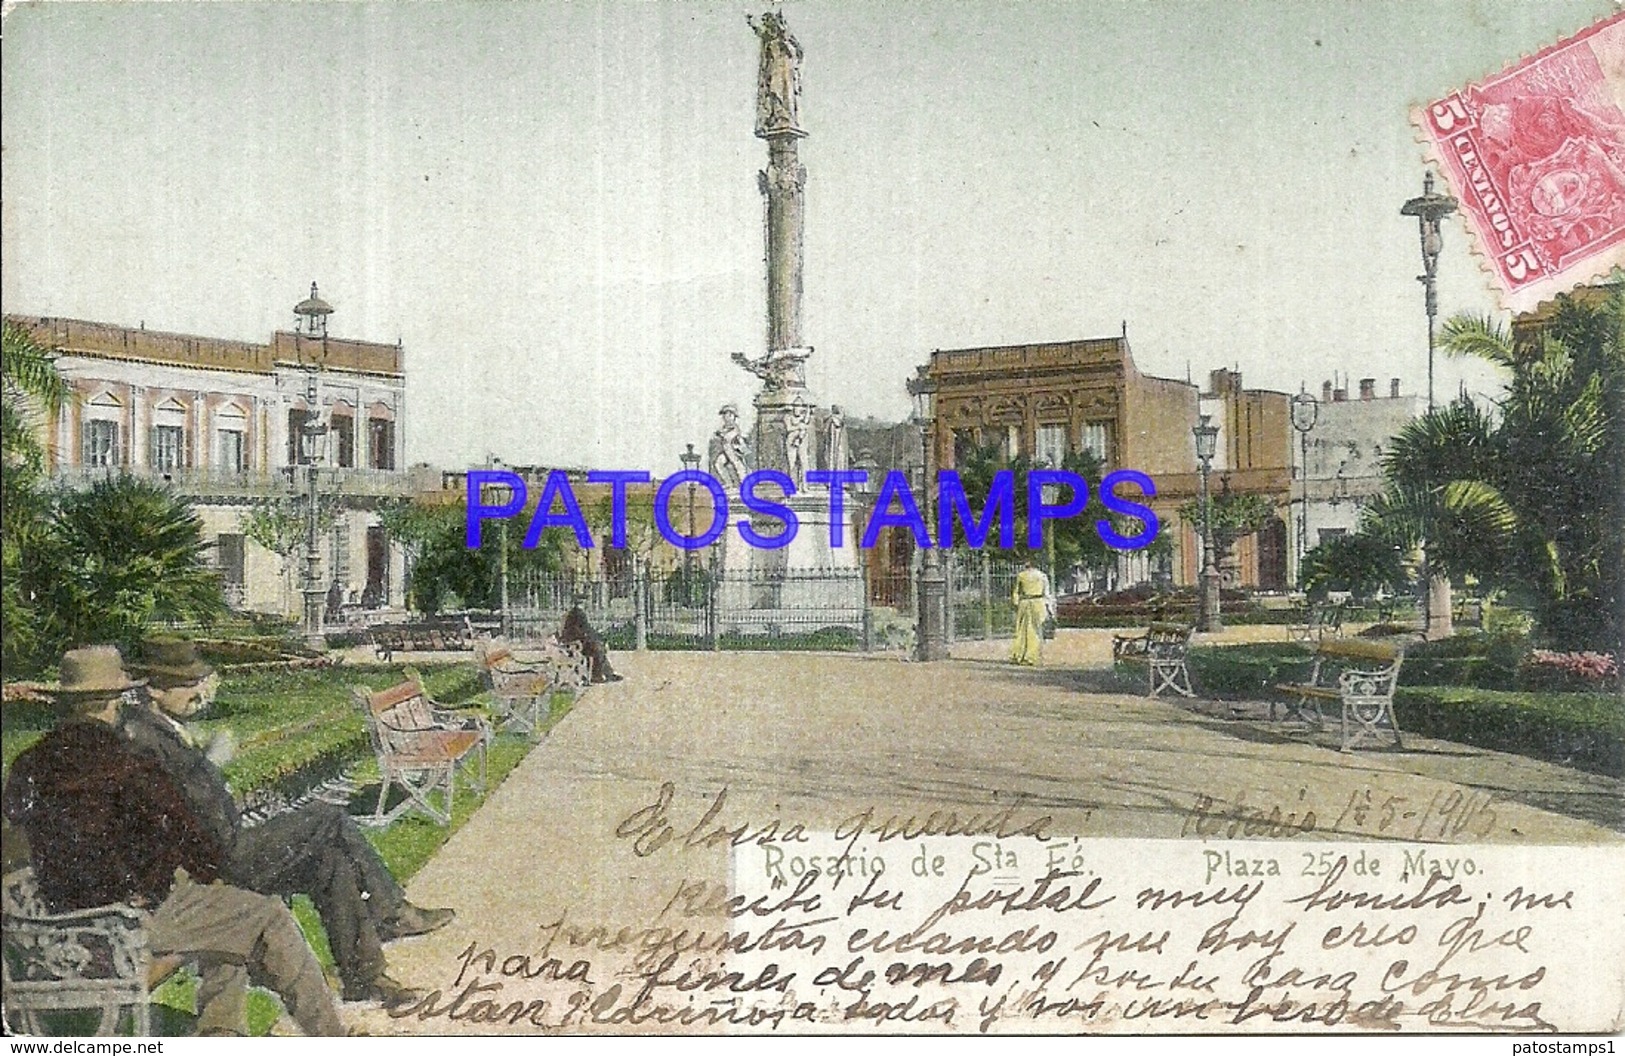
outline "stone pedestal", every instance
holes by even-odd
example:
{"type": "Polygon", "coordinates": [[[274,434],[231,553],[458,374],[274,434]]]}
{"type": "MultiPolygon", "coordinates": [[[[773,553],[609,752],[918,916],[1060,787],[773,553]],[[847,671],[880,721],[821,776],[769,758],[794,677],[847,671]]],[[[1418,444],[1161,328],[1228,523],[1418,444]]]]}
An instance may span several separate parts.
{"type": "MultiPolygon", "coordinates": [[[[798,494],[785,501],[798,518],[798,533],[787,546],[772,550],[749,546],[732,526],[721,541],[718,625],[722,634],[761,634],[808,632],[825,627],[842,627],[861,632],[865,601],[859,553],[848,506],[848,516],[841,548],[830,547],[828,495],[820,486],[808,494],[798,494]]],[[[757,531],[765,535],[779,533],[783,524],[776,518],[759,515],[753,520],[757,531]]],[[[746,515],[742,506],[730,510],[730,526],[746,515]]]]}

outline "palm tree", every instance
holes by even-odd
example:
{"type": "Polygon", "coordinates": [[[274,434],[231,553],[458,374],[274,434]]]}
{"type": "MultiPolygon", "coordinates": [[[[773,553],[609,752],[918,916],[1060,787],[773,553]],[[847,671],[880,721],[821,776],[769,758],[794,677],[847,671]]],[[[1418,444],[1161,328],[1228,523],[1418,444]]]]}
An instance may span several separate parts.
{"type": "Polygon", "coordinates": [[[1503,457],[1495,423],[1471,401],[1462,398],[1406,425],[1391,441],[1384,463],[1387,488],[1365,511],[1361,530],[1408,554],[1425,548],[1428,592],[1432,595],[1428,633],[1436,638],[1450,634],[1450,581],[1473,575],[1486,582],[1499,583],[1506,577],[1505,539],[1517,524],[1516,514],[1496,487],[1483,477],[1503,457]]]}
{"type": "Polygon", "coordinates": [[[40,415],[49,420],[72,396],[72,389],[57,370],[53,355],[21,328],[5,320],[0,355],[0,639],[4,640],[3,657],[8,667],[26,667],[54,636],[49,613],[26,582],[31,569],[41,564],[34,558],[48,551],[50,500],[41,485],[44,456],[35,428],[40,415]]]}
{"type": "Polygon", "coordinates": [[[29,501],[34,495],[45,455],[36,432],[36,419],[43,414],[48,420],[73,397],[73,390],[57,369],[54,355],[18,325],[4,321],[0,357],[0,448],[4,464],[4,508],[6,517],[37,511],[37,503],[29,501]]]}
{"type": "Polygon", "coordinates": [[[1448,353],[1484,359],[1508,372],[1507,391],[1491,416],[1464,399],[1432,413],[1401,431],[1384,462],[1391,489],[1369,512],[1372,528],[1404,540],[1427,535],[1430,564],[1451,577],[1473,573],[1523,594],[1533,606],[1542,632],[1557,646],[1575,648],[1617,645],[1620,636],[1619,571],[1625,549],[1625,486],[1618,471],[1625,457],[1625,292],[1620,285],[1583,298],[1560,297],[1550,314],[1513,334],[1492,319],[1458,316],[1444,324],[1442,344],[1448,353]]]}
{"type": "Polygon", "coordinates": [[[209,566],[200,518],[184,501],[158,485],[126,475],[99,481],[86,491],[62,495],[55,520],[58,550],[70,560],[49,572],[54,608],[61,617],[68,642],[135,642],[153,621],[197,621],[208,623],[226,611],[219,573],[209,566]]]}

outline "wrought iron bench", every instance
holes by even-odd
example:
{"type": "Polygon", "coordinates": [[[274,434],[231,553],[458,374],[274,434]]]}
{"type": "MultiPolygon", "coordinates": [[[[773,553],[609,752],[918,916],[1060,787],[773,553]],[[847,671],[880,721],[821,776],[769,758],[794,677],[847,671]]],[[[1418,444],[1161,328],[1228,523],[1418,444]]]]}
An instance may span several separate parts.
{"type": "Polygon", "coordinates": [[[1320,706],[1327,701],[1337,701],[1341,709],[1341,750],[1346,751],[1368,741],[1378,742],[1391,737],[1394,747],[1403,747],[1393,708],[1393,698],[1403,657],[1403,647],[1384,642],[1357,640],[1324,640],[1318,645],[1307,680],[1298,683],[1278,684],[1275,688],[1293,699],[1271,702],[1270,713],[1273,719],[1278,705],[1284,708],[1283,717],[1291,716],[1320,728],[1324,724],[1320,706]]]}
{"type": "Polygon", "coordinates": [[[42,1035],[47,1031],[46,1015],[77,1010],[101,1014],[94,1033],[98,1036],[115,1035],[124,1021],[135,1035],[150,1035],[149,991],[187,963],[180,957],[152,958],[147,944],[148,913],[121,903],[53,914],[41,899],[32,869],[26,867],[5,875],[0,896],[0,932],[3,936],[4,1005],[7,1025],[13,1030],[42,1035]]]}
{"type": "Polygon", "coordinates": [[[1113,649],[1114,663],[1136,666],[1143,664],[1148,670],[1148,695],[1157,697],[1166,689],[1186,697],[1194,697],[1187,663],[1190,641],[1195,627],[1188,624],[1153,622],[1142,636],[1114,636],[1113,649]]]}

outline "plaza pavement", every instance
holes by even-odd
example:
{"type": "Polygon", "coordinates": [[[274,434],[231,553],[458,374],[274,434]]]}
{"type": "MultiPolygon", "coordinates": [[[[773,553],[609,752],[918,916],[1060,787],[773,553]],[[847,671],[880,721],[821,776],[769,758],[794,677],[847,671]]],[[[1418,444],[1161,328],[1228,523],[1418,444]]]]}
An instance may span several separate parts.
{"type": "MultiPolygon", "coordinates": [[[[1410,805],[1455,803],[1470,824],[1447,840],[1549,844],[1621,842],[1622,782],[1522,758],[1412,737],[1403,751],[1338,752],[1330,739],[1258,719],[1231,719],[1230,710],[1110,691],[1110,632],[1063,631],[1038,669],[1001,663],[1008,642],[961,642],[952,661],[922,666],[892,655],[665,652],[615,655],[624,682],[594,687],[408,886],[418,904],[454,906],[459,918],[442,932],[390,946],[391,973],[411,985],[450,990],[469,944],[502,957],[539,951],[547,922],[564,918],[577,925],[648,925],[683,882],[728,883],[728,849],[684,841],[725,789],[724,802],[702,831],[781,821],[824,832],[871,806],[877,818],[944,811],[985,815],[1014,804],[1015,823],[1049,814],[1056,834],[1197,839],[1198,821],[1219,836],[1247,811],[1315,814],[1314,832],[1292,840],[1416,839],[1400,825],[1379,833],[1377,815],[1348,812],[1351,797],[1398,798],[1410,805]],[[643,856],[617,826],[656,836],[668,824],[674,838],[643,856]],[[669,781],[670,804],[655,806],[669,781]]],[[[372,1032],[455,1032],[449,1020],[393,1019],[365,1010],[354,1012],[372,1032]]]]}

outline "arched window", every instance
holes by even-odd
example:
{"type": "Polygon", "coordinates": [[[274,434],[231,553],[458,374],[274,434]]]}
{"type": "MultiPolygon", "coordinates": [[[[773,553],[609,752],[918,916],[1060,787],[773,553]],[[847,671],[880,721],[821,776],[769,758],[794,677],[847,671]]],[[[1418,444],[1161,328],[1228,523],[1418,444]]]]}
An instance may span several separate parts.
{"type": "Polygon", "coordinates": [[[395,425],[393,412],[381,401],[373,403],[368,410],[368,465],[373,468],[392,470],[396,468],[395,425]]]}
{"type": "Polygon", "coordinates": [[[347,401],[339,400],[334,405],[331,413],[330,426],[331,450],[334,454],[338,467],[351,467],[355,465],[355,420],[354,409],[347,401]]]}

